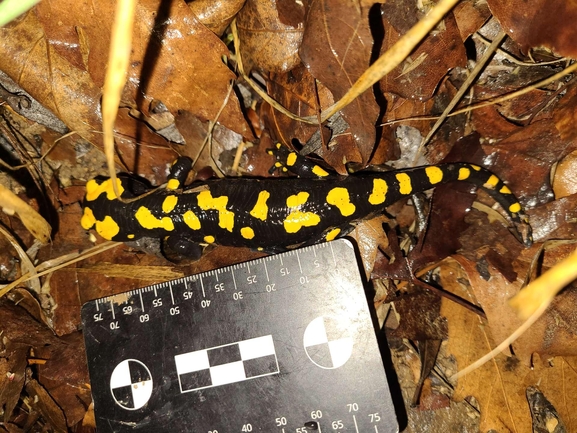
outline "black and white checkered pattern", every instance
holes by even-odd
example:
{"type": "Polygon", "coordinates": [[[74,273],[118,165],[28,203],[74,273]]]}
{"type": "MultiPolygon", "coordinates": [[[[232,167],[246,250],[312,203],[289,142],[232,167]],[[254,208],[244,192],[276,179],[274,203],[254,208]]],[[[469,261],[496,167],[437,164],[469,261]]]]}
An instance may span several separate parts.
{"type": "Polygon", "coordinates": [[[112,372],[110,380],[110,388],[115,401],[121,407],[128,410],[137,410],[144,406],[148,401],[152,393],[153,383],[151,374],[146,365],[139,361],[134,359],[128,359],[119,363],[112,372]]]}
{"type": "Polygon", "coordinates": [[[233,383],[279,373],[279,368],[272,335],[267,335],[259,337],[229,344],[186,353],[175,356],[176,368],[180,384],[181,393],[233,383]]]}
{"type": "Polygon", "coordinates": [[[348,329],[348,323],[333,317],[324,316],[320,316],[311,321],[305,330],[303,338],[303,344],[308,357],[316,365],[324,369],[333,369],[341,367],[348,361],[352,354],[354,342],[348,329]]]}

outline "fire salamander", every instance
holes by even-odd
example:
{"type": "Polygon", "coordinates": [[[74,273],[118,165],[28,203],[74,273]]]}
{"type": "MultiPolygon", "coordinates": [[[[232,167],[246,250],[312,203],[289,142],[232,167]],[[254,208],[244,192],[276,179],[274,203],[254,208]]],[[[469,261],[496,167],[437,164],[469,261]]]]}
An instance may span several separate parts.
{"type": "Polygon", "coordinates": [[[508,187],[498,177],[482,167],[466,163],[452,163],[412,168],[380,173],[365,173],[348,176],[339,176],[328,172],[313,162],[280,145],[268,152],[277,159],[273,168],[296,173],[299,178],[267,179],[233,178],[195,182],[187,187],[183,185],[191,166],[191,159],[179,158],[172,167],[166,187],[149,191],[133,177],[118,177],[118,188],[125,203],[119,201],[114,193],[111,180],[92,180],[87,183],[81,223],[85,230],[93,228],[105,239],[117,241],[130,241],[145,237],[159,238],[180,255],[200,257],[202,245],[211,244],[248,247],[269,252],[278,252],[298,246],[333,240],[346,234],[353,228],[353,223],[380,213],[388,206],[406,196],[433,188],[437,185],[455,181],[470,182],[486,190],[505,210],[514,224],[517,237],[527,245],[531,244],[531,230],[521,205],[508,187]]]}

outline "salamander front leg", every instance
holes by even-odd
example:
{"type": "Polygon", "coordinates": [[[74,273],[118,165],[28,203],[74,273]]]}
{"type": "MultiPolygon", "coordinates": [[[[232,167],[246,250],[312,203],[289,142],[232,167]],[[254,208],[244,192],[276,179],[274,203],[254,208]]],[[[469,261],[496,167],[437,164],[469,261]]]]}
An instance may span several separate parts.
{"type": "Polygon", "coordinates": [[[296,152],[292,151],[285,146],[277,142],[275,148],[266,150],[269,154],[275,157],[276,161],[273,166],[268,170],[270,174],[274,173],[276,170],[280,170],[293,173],[303,178],[321,178],[329,176],[330,173],[310,159],[300,155],[296,152]]]}
{"type": "Polygon", "coordinates": [[[179,157],[173,164],[170,170],[170,173],[167,178],[167,183],[166,188],[169,190],[175,190],[179,189],[183,187],[186,181],[188,175],[192,169],[192,160],[187,157],[179,157]]]}

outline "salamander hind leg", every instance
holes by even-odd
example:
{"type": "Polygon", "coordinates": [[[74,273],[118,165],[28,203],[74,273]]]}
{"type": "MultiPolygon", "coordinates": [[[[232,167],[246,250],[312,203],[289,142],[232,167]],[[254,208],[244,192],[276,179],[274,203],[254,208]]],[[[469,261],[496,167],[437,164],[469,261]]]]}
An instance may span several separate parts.
{"type": "Polygon", "coordinates": [[[355,227],[354,225],[348,223],[340,226],[331,227],[325,230],[319,235],[312,238],[301,246],[307,246],[330,241],[343,237],[350,233],[355,227]]]}
{"type": "Polygon", "coordinates": [[[296,152],[291,150],[279,143],[277,143],[274,149],[267,149],[267,151],[270,155],[274,156],[276,160],[273,166],[269,169],[269,173],[273,173],[277,170],[293,173],[302,178],[323,178],[331,175],[330,173],[310,159],[300,155],[296,152]]]}
{"type": "Polygon", "coordinates": [[[203,247],[196,242],[189,239],[186,236],[178,235],[167,236],[163,241],[163,253],[166,258],[172,261],[178,262],[180,260],[186,258],[193,260],[197,260],[201,258],[203,251],[203,247]]]}

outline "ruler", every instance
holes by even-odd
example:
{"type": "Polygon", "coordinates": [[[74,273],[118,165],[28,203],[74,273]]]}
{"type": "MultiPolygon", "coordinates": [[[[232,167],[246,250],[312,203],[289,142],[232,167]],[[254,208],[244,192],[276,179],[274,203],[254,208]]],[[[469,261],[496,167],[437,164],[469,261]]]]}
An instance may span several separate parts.
{"type": "Polygon", "coordinates": [[[234,433],[255,432],[282,433],[333,432],[382,433],[397,432],[398,428],[379,349],[353,246],[349,241],[341,239],[155,285],[86,303],[82,309],[82,319],[98,432],[167,432],[234,433]]]}

